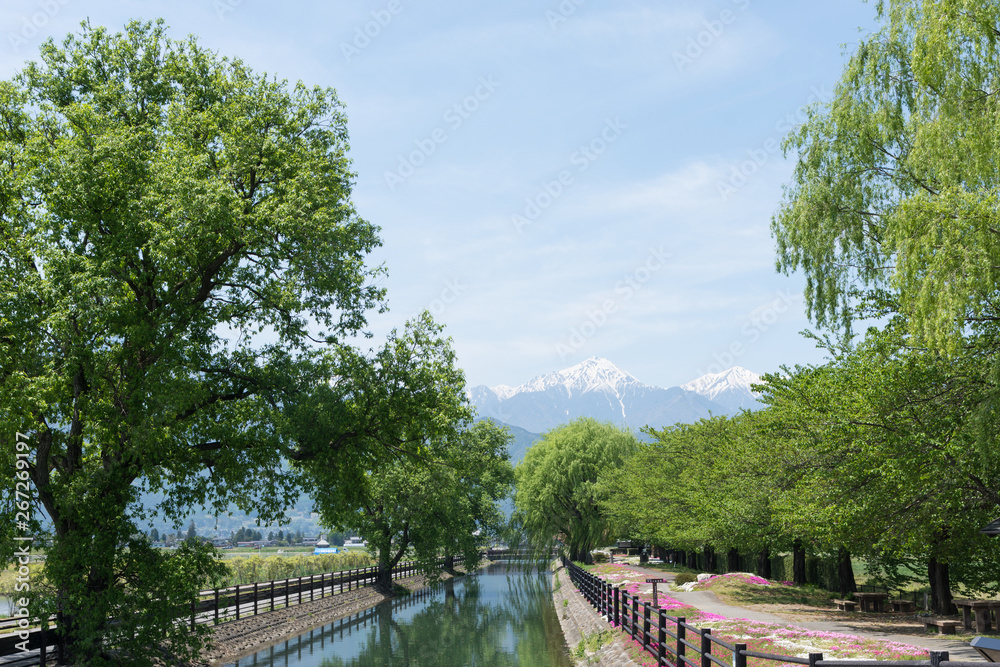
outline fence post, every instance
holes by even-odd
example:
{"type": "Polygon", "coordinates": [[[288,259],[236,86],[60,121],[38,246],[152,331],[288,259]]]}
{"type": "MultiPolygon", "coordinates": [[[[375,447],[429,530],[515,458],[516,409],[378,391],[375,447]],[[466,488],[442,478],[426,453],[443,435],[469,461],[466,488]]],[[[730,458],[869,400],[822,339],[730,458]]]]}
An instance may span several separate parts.
{"type": "Polygon", "coordinates": [[[237,584],[235,590],[235,596],[236,616],[236,620],[240,620],[240,597],[239,584],[237,584]]]}
{"type": "Polygon", "coordinates": [[[676,657],[675,664],[680,665],[684,662],[680,658],[686,654],[686,648],[683,640],[686,638],[686,629],[684,626],[686,622],[686,618],[682,617],[678,617],[676,621],[677,627],[676,635],[677,639],[676,651],[675,653],[676,657]]]}
{"type": "Polygon", "coordinates": [[[290,580],[286,578],[285,583],[285,594],[286,600],[285,605],[287,609],[290,605],[290,580]]]}
{"type": "Polygon", "coordinates": [[[48,621],[40,618],[40,643],[39,654],[40,666],[45,667],[47,660],[47,645],[45,629],[48,621]]]}
{"type": "Polygon", "coordinates": [[[253,609],[253,614],[254,616],[258,615],[258,582],[254,582],[254,590],[253,594],[254,596],[253,609]]]}
{"type": "Polygon", "coordinates": [[[643,632],[642,643],[643,649],[648,651],[651,622],[650,623],[651,611],[650,605],[648,602],[643,604],[643,632]]]}
{"type": "Polygon", "coordinates": [[[658,667],[663,667],[668,664],[666,658],[666,641],[667,637],[666,630],[666,609],[658,609],[658,649],[657,653],[658,661],[658,667]]]}
{"type": "Polygon", "coordinates": [[[613,591],[614,622],[617,626],[621,628],[620,605],[620,589],[614,586],[613,591]]]}
{"type": "MultiPolygon", "coordinates": [[[[194,631],[196,623],[196,601],[192,599],[191,606],[191,630],[194,631]]],[[[200,601],[200,592],[198,598],[200,601]]]]}
{"type": "MultiPolygon", "coordinates": [[[[747,649],[747,644],[735,644],[733,658],[733,663],[734,667],[747,667],[747,657],[744,653],[747,649]]],[[[812,657],[810,657],[810,665],[813,665],[812,657]]],[[[816,654],[821,658],[823,654],[816,654]]]]}
{"type": "Polygon", "coordinates": [[[214,590],[214,603],[215,601],[214,610],[214,624],[218,626],[219,620],[219,589],[216,587],[214,590]]]}
{"type": "Polygon", "coordinates": [[[321,598],[322,600],[325,596],[325,573],[321,573],[321,598]]]}
{"type": "Polygon", "coordinates": [[[275,581],[271,579],[270,586],[270,611],[274,611],[274,587],[275,581]]]}
{"type": "Polygon", "coordinates": [[[634,639],[637,631],[638,623],[638,595],[631,597],[632,606],[631,613],[631,623],[632,639],[634,639]]]}
{"type": "Polygon", "coordinates": [[[707,656],[711,655],[712,648],[711,643],[711,629],[706,628],[701,631],[701,647],[700,651],[701,655],[701,667],[712,667],[710,658],[707,656]]]}
{"type": "Polygon", "coordinates": [[[302,604],[302,578],[301,575],[298,579],[298,604],[302,604]]]}
{"type": "Polygon", "coordinates": [[[939,667],[941,662],[945,662],[949,660],[949,651],[930,651],[930,667],[939,667]]]}
{"type": "MultiPolygon", "coordinates": [[[[817,663],[823,660],[823,653],[808,653],[809,667],[815,667],[817,663]]],[[[745,667],[746,659],[744,655],[744,665],[741,667],[745,667]]],[[[744,649],[745,651],[745,644],[744,649]]]]}
{"type": "Polygon", "coordinates": [[[314,601],[314,575],[310,575],[310,602],[314,601]]]}

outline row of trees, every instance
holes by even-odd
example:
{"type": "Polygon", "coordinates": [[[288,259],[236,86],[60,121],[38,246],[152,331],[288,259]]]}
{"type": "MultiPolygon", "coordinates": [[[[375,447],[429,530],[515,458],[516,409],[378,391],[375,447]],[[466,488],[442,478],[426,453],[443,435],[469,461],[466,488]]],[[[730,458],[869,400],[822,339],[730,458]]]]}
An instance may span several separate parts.
{"type": "MultiPolygon", "coordinates": [[[[419,555],[468,553],[469,533],[495,522],[489,502],[504,493],[510,474],[502,468],[507,434],[490,426],[469,428],[470,415],[449,343],[427,313],[413,320],[378,350],[362,350],[368,311],[385,311],[384,268],[367,266],[366,256],[381,243],[376,226],[358,216],[350,198],[353,185],[345,116],[334,89],[294,84],[259,74],[190,40],[169,40],[162,24],[133,22],[119,35],[85,23],[79,34],[42,45],[40,58],[0,88],[0,462],[0,544],[0,557],[12,558],[16,535],[52,527],[45,582],[33,582],[32,616],[58,615],[62,643],[73,665],[146,664],[166,646],[180,662],[196,657],[206,631],[173,623],[178,610],[188,609],[202,583],[221,575],[222,566],[212,547],[187,539],[172,553],[154,549],[137,527],[155,518],[180,523],[195,509],[224,513],[231,504],[269,525],[278,525],[302,490],[313,492],[325,523],[354,530],[393,554],[412,544],[419,555]],[[381,525],[358,520],[386,489],[427,491],[420,507],[440,514],[381,525]],[[156,508],[143,507],[140,494],[162,492],[156,508]]],[[[384,516],[400,511],[411,501],[399,495],[384,516]]]]}
{"type": "Polygon", "coordinates": [[[813,336],[830,355],[823,366],[787,368],[766,377],[760,389],[767,408],[758,413],[647,432],[655,442],[638,450],[620,470],[597,479],[595,488],[604,488],[602,518],[632,536],[679,548],[760,553],[762,567],[774,551],[793,551],[797,580],[807,550],[837,554],[843,593],[853,586],[850,557],[859,554],[888,585],[899,585],[909,566],[929,583],[937,612],[951,612],[951,591],[996,592],[1000,545],[979,531],[1000,514],[1000,327],[1000,169],[996,123],[1000,113],[1000,2],[887,0],[876,4],[881,28],[861,41],[829,103],[811,108],[806,122],[786,139],[785,149],[797,158],[795,173],[772,223],[780,271],[804,271],[808,313],[822,333],[813,336]]]}

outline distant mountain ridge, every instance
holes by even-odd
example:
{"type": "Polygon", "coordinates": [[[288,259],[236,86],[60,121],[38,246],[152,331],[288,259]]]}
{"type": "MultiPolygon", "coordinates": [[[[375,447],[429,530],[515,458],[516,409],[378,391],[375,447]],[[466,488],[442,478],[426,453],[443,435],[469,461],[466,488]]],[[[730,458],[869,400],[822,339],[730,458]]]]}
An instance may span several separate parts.
{"type": "Polygon", "coordinates": [[[711,374],[679,387],[663,388],[645,384],[606,359],[592,357],[570,368],[536,377],[519,387],[479,385],[468,390],[470,401],[476,406],[480,418],[491,418],[538,434],[579,417],[590,417],[638,428],[648,425],[659,428],[679,423],[692,423],[711,414],[736,414],[742,409],[753,409],[759,405],[749,386],[761,378],[744,368],[734,368],[719,374],[711,374]]]}

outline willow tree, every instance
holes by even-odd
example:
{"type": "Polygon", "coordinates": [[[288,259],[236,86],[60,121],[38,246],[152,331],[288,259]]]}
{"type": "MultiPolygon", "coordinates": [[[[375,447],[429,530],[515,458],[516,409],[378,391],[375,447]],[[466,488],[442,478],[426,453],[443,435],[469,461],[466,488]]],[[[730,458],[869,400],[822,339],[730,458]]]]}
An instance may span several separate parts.
{"type": "Polygon", "coordinates": [[[1000,111],[1000,52],[996,37],[1000,28],[1000,2],[976,0],[884,0],[876,4],[882,28],[862,41],[850,60],[827,108],[813,109],[806,123],[786,139],[786,150],[798,155],[798,163],[784,202],[773,220],[781,270],[804,270],[807,279],[806,300],[811,313],[819,323],[848,322],[858,314],[859,297],[891,296],[880,307],[905,313],[912,333],[937,349],[956,351],[969,324],[995,321],[999,315],[995,307],[1000,279],[1000,164],[994,159],[1000,147],[997,122],[1000,111]]]}
{"type": "MultiPolygon", "coordinates": [[[[333,89],[288,84],[204,49],[193,40],[171,41],[160,23],[131,23],[118,35],[85,23],[79,34],[42,45],[40,59],[0,86],[0,419],[3,463],[13,470],[16,431],[24,436],[33,498],[55,531],[45,574],[56,590],[48,608],[39,600],[34,613],[57,612],[72,664],[147,664],[155,646],[166,644],[181,657],[193,655],[199,642],[173,621],[214,567],[211,555],[193,546],[169,558],[150,548],[135,526],[140,490],[165,492],[160,512],[180,522],[192,505],[238,506],[267,522],[279,520],[294,489],[281,461],[316,449],[312,432],[296,414],[339,371],[327,350],[363,330],[366,310],[379,305],[383,294],[364,258],[379,243],[377,228],[357,216],[349,198],[354,178],[347,155],[346,119],[333,89]]],[[[370,445],[341,445],[341,461],[362,459],[370,445]]],[[[9,531],[0,544],[10,554],[9,531]]]]}
{"type": "Polygon", "coordinates": [[[516,480],[515,504],[517,516],[534,547],[544,547],[552,544],[554,540],[562,540],[568,547],[572,560],[590,561],[590,551],[613,537],[611,520],[601,506],[608,488],[599,481],[603,473],[620,467],[639,445],[635,435],[626,429],[587,418],[580,418],[543,434],[542,439],[533,445],[515,470],[516,480]]]}
{"type": "MultiPolygon", "coordinates": [[[[1000,194],[1000,165],[997,161],[1000,76],[1000,2],[972,0],[884,0],[876,4],[881,28],[860,42],[827,106],[813,109],[806,123],[786,140],[785,149],[798,157],[794,175],[771,225],[778,244],[778,269],[805,272],[808,311],[816,324],[850,331],[852,325],[871,316],[895,320],[907,332],[884,357],[890,361],[918,351],[918,363],[936,370],[939,394],[917,384],[906,387],[894,381],[892,396],[912,405],[926,405],[940,395],[938,410],[952,410],[942,418],[961,421],[961,437],[986,465],[987,478],[1000,469],[994,425],[1000,402],[997,379],[1000,368],[1000,194]]],[[[888,428],[919,434],[949,426],[936,418],[934,428],[913,422],[913,413],[884,404],[888,428]]],[[[970,488],[975,502],[1000,510],[1000,498],[987,486],[970,488]]],[[[922,382],[920,373],[904,365],[895,380],[922,382]]]]}

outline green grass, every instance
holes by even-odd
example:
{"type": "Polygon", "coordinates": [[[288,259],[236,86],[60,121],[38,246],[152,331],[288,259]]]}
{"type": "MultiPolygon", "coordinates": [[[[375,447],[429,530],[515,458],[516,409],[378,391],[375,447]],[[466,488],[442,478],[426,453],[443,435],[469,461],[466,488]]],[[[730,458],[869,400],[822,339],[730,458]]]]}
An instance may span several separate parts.
{"type": "Polygon", "coordinates": [[[737,606],[759,604],[798,604],[819,607],[830,607],[836,594],[813,585],[801,586],[787,586],[779,584],[768,586],[763,586],[752,584],[734,578],[719,580],[711,586],[711,590],[724,600],[737,606]]]}

